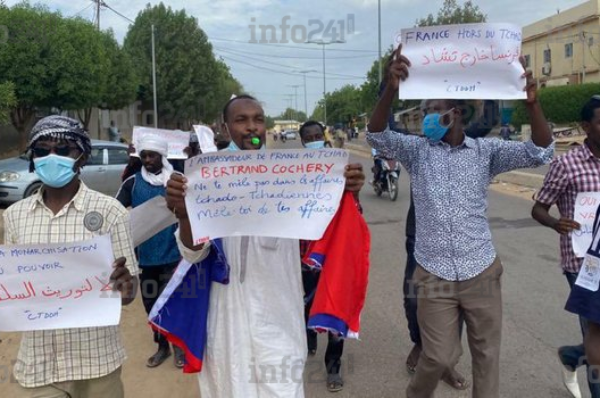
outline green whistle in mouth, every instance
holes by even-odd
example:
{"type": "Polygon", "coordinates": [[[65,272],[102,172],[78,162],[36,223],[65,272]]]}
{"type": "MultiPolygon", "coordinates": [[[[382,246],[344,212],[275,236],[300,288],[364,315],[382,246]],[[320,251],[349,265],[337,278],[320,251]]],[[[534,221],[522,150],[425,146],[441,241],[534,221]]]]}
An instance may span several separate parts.
{"type": "Polygon", "coordinates": [[[260,140],[260,139],[255,137],[251,139],[251,143],[254,145],[259,145],[261,141],[260,140]]]}

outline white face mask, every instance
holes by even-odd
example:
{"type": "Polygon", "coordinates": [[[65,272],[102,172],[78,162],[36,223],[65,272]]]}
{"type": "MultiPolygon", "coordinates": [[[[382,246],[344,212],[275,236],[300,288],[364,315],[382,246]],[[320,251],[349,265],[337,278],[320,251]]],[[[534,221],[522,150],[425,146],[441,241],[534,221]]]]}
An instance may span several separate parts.
{"type": "Polygon", "coordinates": [[[311,142],[308,142],[304,144],[305,148],[310,149],[323,149],[325,146],[325,141],[315,141],[311,142]]]}

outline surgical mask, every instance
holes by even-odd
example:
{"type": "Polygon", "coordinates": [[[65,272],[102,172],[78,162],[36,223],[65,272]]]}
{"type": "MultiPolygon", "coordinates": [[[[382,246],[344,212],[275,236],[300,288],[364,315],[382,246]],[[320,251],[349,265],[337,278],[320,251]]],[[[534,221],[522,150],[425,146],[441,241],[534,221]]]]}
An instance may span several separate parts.
{"type": "Polygon", "coordinates": [[[305,148],[310,149],[321,149],[325,147],[325,141],[312,141],[314,142],[309,142],[304,144],[305,148]]]}
{"type": "Polygon", "coordinates": [[[447,126],[442,125],[442,117],[453,111],[451,110],[443,114],[435,113],[427,114],[423,120],[423,127],[422,125],[423,134],[429,139],[433,141],[439,141],[446,135],[448,131],[452,126],[454,122],[452,122],[447,126]]]}
{"type": "Polygon", "coordinates": [[[34,159],[35,171],[45,185],[55,188],[61,188],[63,187],[73,180],[76,174],[74,167],[78,159],[74,159],[70,157],[60,156],[53,154],[40,158],[34,159]]]}
{"type": "Polygon", "coordinates": [[[233,140],[231,140],[229,146],[227,148],[228,151],[239,151],[240,149],[235,143],[233,140]]]}

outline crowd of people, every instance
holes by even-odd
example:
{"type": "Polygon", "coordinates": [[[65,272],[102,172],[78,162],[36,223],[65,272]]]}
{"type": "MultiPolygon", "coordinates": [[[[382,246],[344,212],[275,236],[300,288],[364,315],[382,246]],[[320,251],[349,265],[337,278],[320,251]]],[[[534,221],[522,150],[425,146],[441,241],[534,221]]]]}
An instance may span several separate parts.
{"type": "MultiPolygon", "coordinates": [[[[367,140],[379,156],[399,160],[411,177],[411,202],[405,230],[407,259],[404,286],[404,307],[413,347],[406,361],[407,371],[413,375],[405,393],[408,398],[432,398],[440,380],[461,391],[470,387],[474,398],[500,398],[500,354],[502,319],[502,261],[493,244],[486,213],[488,188],[495,175],[516,169],[552,164],[540,191],[536,193],[532,218],[560,234],[561,264],[571,292],[566,309],[580,315],[582,345],[561,347],[558,354],[565,368],[564,383],[573,397],[581,397],[574,369],[587,364],[591,396],[600,397],[596,366],[600,365],[600,255],[596,220],[593,243],[585,259],[576,256],[572,248],[572,232],[581,227],[574,219],[575,199],[580,192],[597,192],[600,188],[600,97],[593,97],[582,109],[581,124],[588,137],[582,146],[554,159],[554,140],[539,102],[532,72],[523,72],[525,103],[532,129],[531,140],[526,142],[471,137],[464,132],[467,122],[466,101],[453,99],[424,99],[422,137],[392,131],[388,123],[393,101],[410,73],[411,63],[398,49],[388,63],[380,97],[369,121],[367,140]],[[462,353],[461,334],[466,333],[472,357],[471,381],[454,369],[462,353]],[[555,204],[559,210],[558,220],[548,211],[555,204]],[[582,281],[582,268],[588,279],[582,281]]],[[[125,305],[132,303],[139,288],[148,315],[183,259],[193,265],[224,258],[227,264],[226,283],[210,282],[206,343],[199,380],[201,397],[253,398],[305,396],[302,375],[307,356],[317,354],[316,332],[307,327],[308,316],[321,275],[302,261],[311,242],[252,236],[231,237],[195,244],[185,202],[188,182],[181,165],[167,160],[168,142],[157,137],[138,142],[139,158],[133,158],[123,175],[123,183],[115,199],[88,189],[78,176],[91,152],[91,140],[80,122],[63,116],[49,116],[36,123],[29,136],[30,169],[39,175],[44,185],[38,193],[13,205],[4,212],[5,245],[60,243],[88,240],[98,233],[110,235],[115,258],[111,278],[125,305]],[[133,246],[126,207],[134,208],[161,196],[178,221],[138,246],[133,246]],[[273,367],[275,382],[256,380],[256,364],[273,367]],[[286,377],[282,357],[298,372],[299,377],[286,377]],[[101,220],[91,224],[90,217],[101,220]]],[[[24,332],[14,370],[23,397],[50,398],[124,397],[121,371],[126,355],[117,326],[24,332]]],[[[231,139],[224,151],[250,151],[266,149],[266,118],[260,102],[246,94],[230,99],[223,108],[223,128],[231,139]]],[[[345,335],[330,329],[325,359],[328,391],[340,391],[344,386],[342,362],[345,335]]],[[[173,351],[175,367],[186,366],[185,351],[177,343],[172,346],[162,330],[153,330],[157,350],[145,362],[150,369],[162,365],[173,351]]],[[[352,163],[345,168],[345,188],[355,207],[362,213],[358,194],[366,180],[361,164],[352,163]]],[[[300,128],[300,140],[306,149],[323,149],[327,143],[325,126],[310,120],[300,128]]],[[[187,154],[192,158],[201,152],[192,134],[187,154]]]]}

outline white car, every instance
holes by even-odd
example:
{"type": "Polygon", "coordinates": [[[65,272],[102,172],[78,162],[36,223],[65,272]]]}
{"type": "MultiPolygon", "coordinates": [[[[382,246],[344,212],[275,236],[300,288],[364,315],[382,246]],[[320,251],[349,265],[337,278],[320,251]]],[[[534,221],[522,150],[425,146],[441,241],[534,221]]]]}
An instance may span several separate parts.
{"type": "MultiPolygon", "coordinates": [[[[128,147],[124,144],[113,142],[92,140],[92,153],[82,170],[81,178],[90,188],[111,196],[116,194],[121,184],[121,176],[129,160],[128,147]]],[[[25,153],[20,156],[0,161],[0,203],[10,204],[32,195],[39,190],[42,184],[36,173],[29,173],[29,158],[25,153]]]]}
{"type": "Polygon", "coordinates": [[[294,140],[296,140],[298,136],[298,132],[293,130],[287,130],[282,133],[282,138],[294,140]]]}

